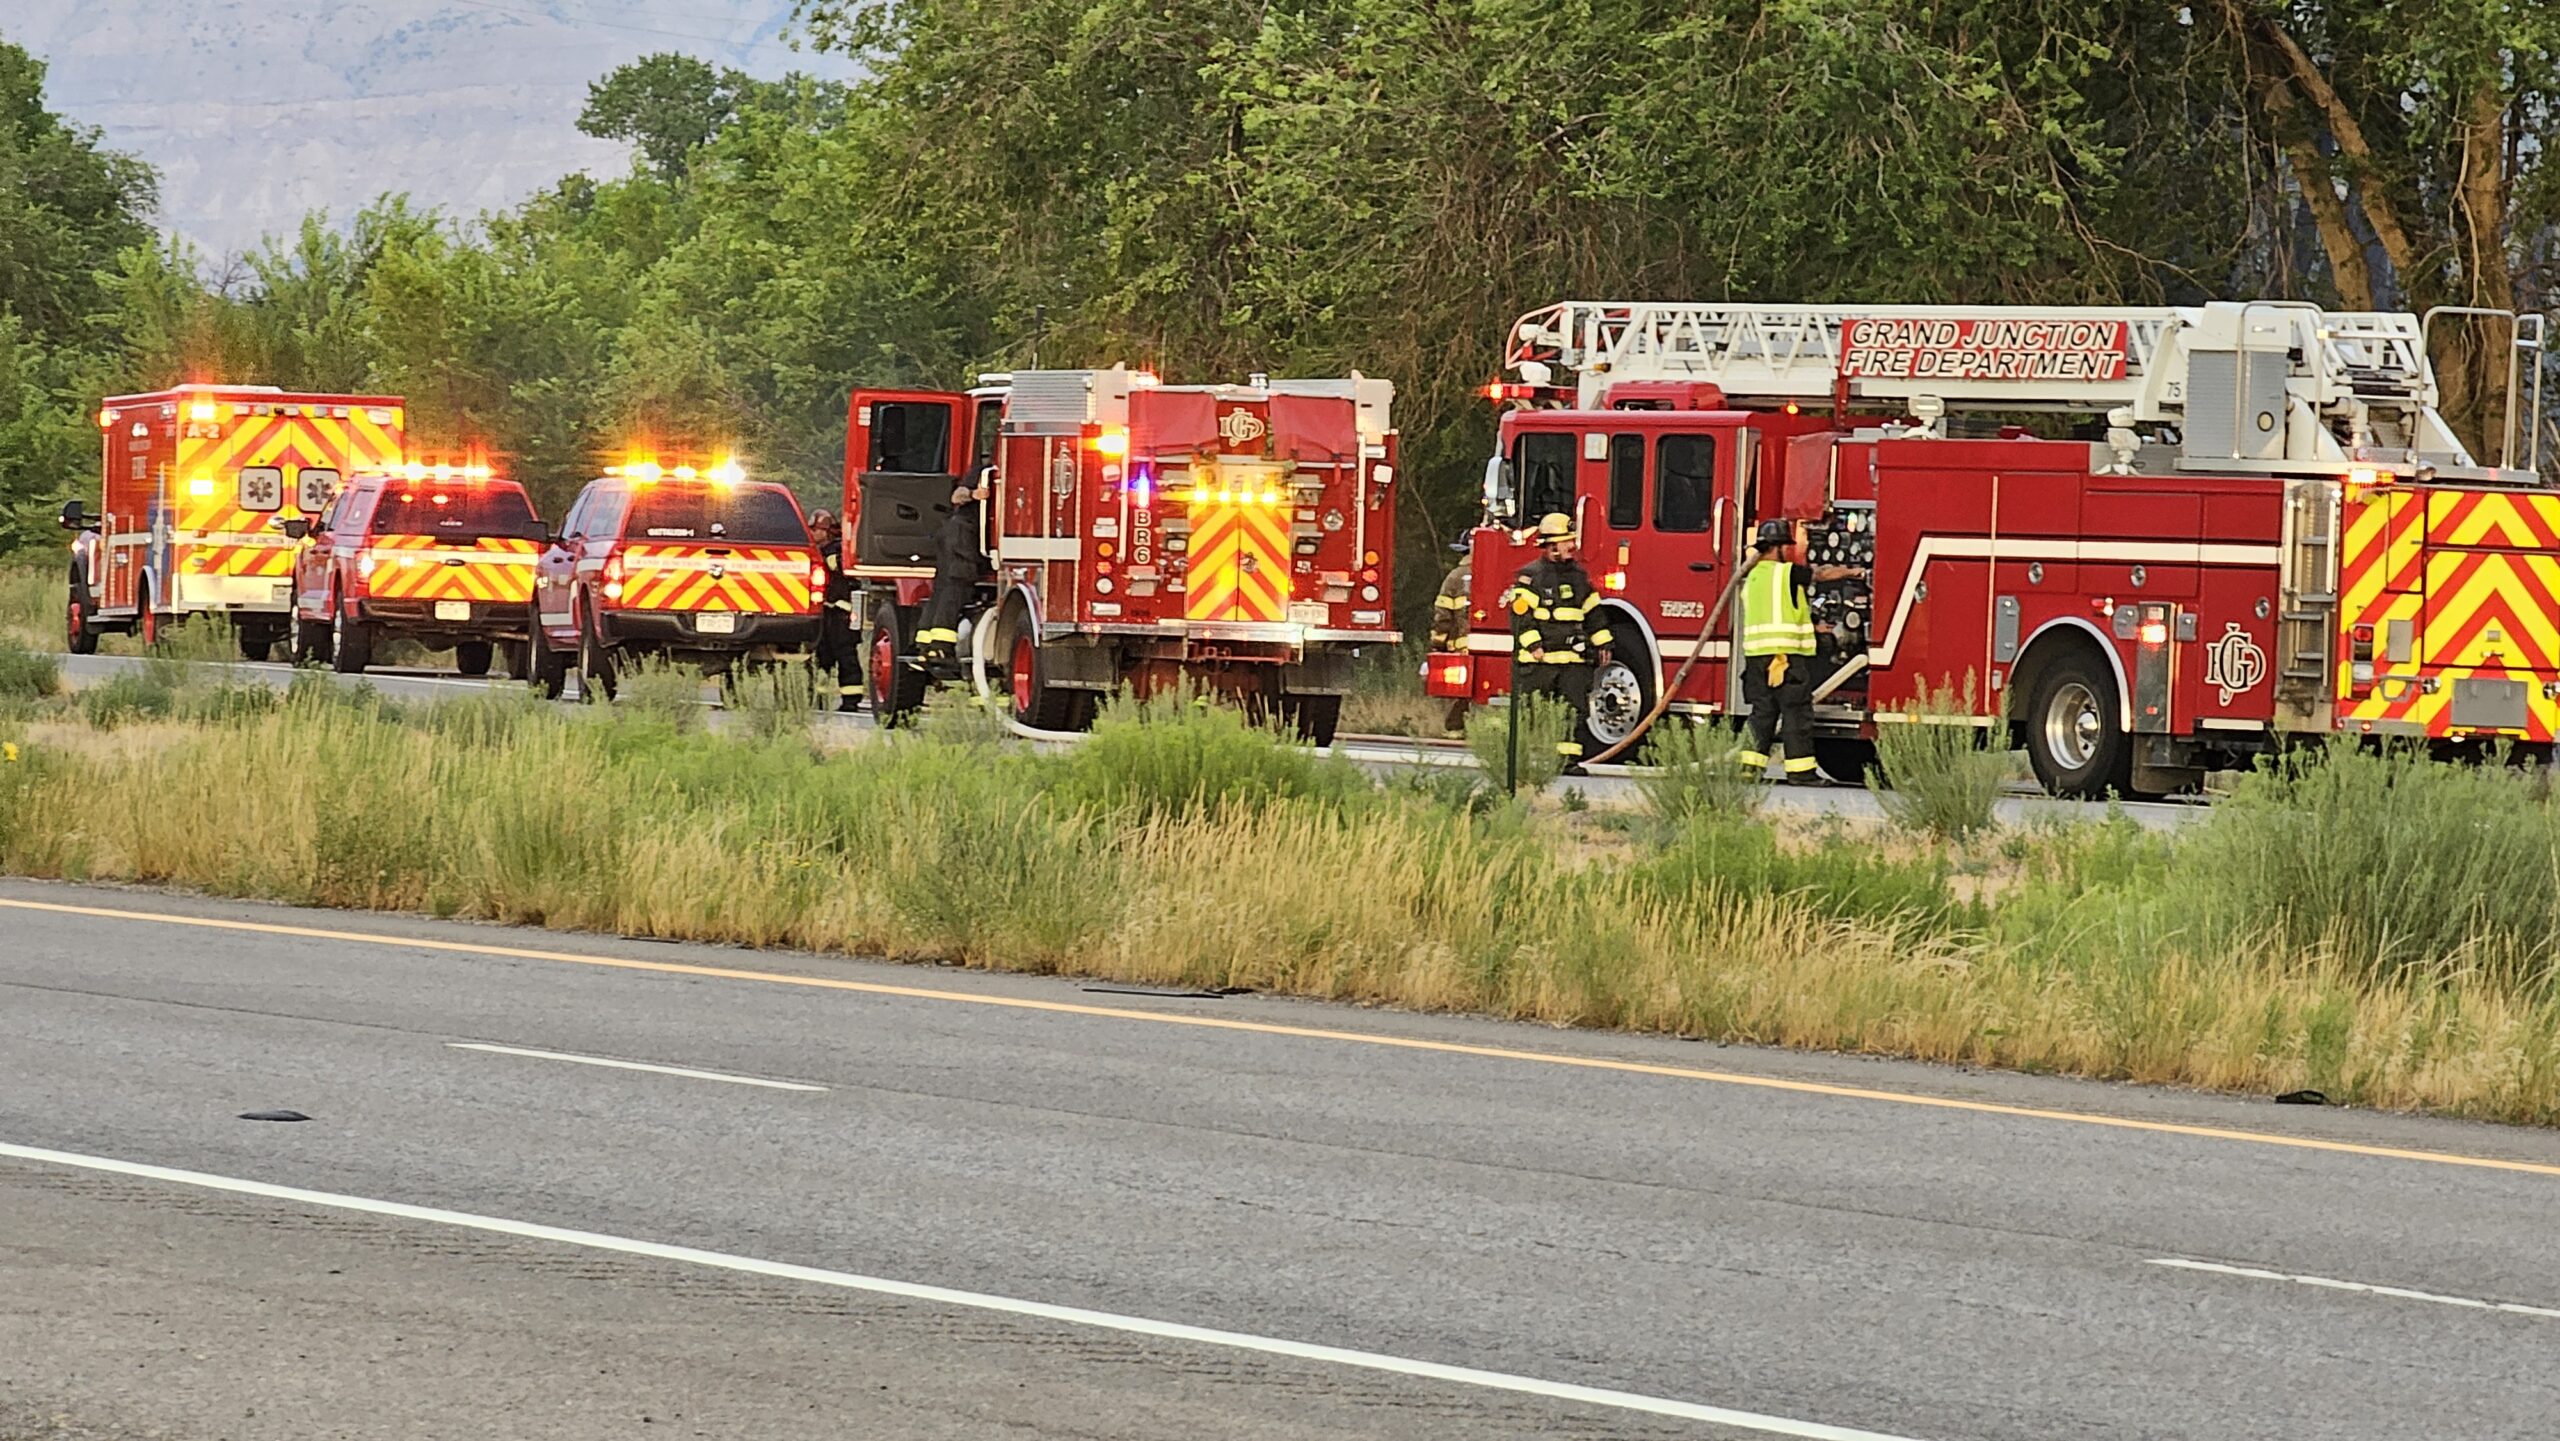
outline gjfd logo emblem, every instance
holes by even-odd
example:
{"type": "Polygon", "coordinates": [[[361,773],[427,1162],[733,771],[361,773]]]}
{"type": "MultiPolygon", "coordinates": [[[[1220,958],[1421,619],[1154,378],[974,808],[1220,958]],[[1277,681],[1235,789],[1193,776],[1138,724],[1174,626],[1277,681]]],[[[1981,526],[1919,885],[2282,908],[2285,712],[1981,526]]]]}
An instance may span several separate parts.
{"type": "Polygon", "coordinates": [[[1268,431],[1268,425],[1261,417],[1244,408],[1235,408],[1227,412],[1221,419],[1219,426],[1220,435],[1230,449],[1238,449],[1262,438],[1268,431]]]}
{"type": "Polygon", "coordinates": [[[2228,706],[2237,694],[2251,689],[2263,680],[2267,673],[2266,653],[2238,623],[2226,623],[2225,633],[2205,648],[2205,684],[2217,687],[2220,705],[2228,706]]]}

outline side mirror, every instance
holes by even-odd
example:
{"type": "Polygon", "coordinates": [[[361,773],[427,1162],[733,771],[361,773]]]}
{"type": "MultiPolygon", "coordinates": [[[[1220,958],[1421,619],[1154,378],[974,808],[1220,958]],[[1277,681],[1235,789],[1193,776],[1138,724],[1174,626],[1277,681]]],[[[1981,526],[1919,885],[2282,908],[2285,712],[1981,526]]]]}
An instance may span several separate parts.
{"type": "Polygon", "coordinates": [[[566,543],[566,539],[558,528],[546,526],[543,531],[543,538],[547,546],[555,548],[561,547],[566,543]]]}
{"type": "Polygon", "coordinates": [[[297,541],[304,539],[314,531],[309,519],[299,517],[285,519],[281,524],[281,528],[288,537],[297,541]]]}
{"type": "Polygon", "coordinates": [[[84,502],[78,499],[71,499],[64,504],[59,515],[59,523],[63,529],[78,531],[88,529],[94,522],[86,515],[84,502]]]}

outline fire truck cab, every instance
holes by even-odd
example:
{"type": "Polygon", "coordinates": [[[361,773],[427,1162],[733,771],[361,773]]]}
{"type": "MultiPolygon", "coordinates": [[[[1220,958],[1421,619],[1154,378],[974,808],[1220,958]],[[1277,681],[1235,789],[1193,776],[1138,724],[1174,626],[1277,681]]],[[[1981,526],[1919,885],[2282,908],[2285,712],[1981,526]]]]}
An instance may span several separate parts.
{"type": "MultiPolygon", "coordinates": [[[[1676,680],[1666,711],[1699,720],[1742,712],[1732,607],[1711,615],[1765,519],[1797,522],[1802,560],[1853,574],[1815,587],[1816,707],[1824,767],[1844,780],[1862,774],[1878,726],[1950,722],[2007,731],[2052,792],[2163,794],[2287,740],[2337,733],[2548,747],[2560,725],[2560,499],[2508,434],[2493,465],[2474,458],[2440,417],[2427,347],[2438,315],[2325,313],[2307,304],[2263,302],[2143,309],[1845,307],[1569,302],[1524,315],[1510,335],[1499,454],[1487,469],[1488,524],[1474,535],[1474,629],[1466,652],[1432,657],[1430,690],[1485,701],[1507,691],[1510,647],[1497,597],[1532,552],[1520,531],[1545,510],[1572,513],[1620,642],[1594,688],[1590,724],[1605,745],[1632,737],[1676,680]]],[[[2499,316],[2520,356],[2539,357],[2539,320],[2499,316]]],[[[2539,385],[2506,411],[2540,414],[2539,385]]]]}
{"type": "Polygon", "coordinates": [[[457,671],[468,676],[487,675],[499,644],[518,652],[510,667],[519,677],[526,673],[520,650],[527,638],[534,563],[545,533],[523,488],[479,463],[429,465],[413,462],[394,472],[357,473],[314,521],[288,520],[284,529],[303,544],[297,560],[288,647],[295,664],[328,662],[340,673],[359,674],[375,661],[380,641],[396,637],[454,652],[457,671]]]}
{"type": "Polygon", "coordinates": [[[875,709],[888,721],[915,707],[932,679],[1001,683],[1018,724],[1045,730],[1081,729],[1101,696],[1126,686],[1142,696],[1193,685],[1226,693],[1321,745],[1332,740],[1359,646],[1396,642],[1390,603],[1396,447],[1389,382],[1357,375],[1336,379],[1252,379],[1244,385],[1164,385],[1150,374],[1115,368],[1011,372],[968,394],[863,390],[852,398],[844,483],[847,567],[864,596],[864,642],[875,709]],[[990,486],[980,525],[985,566],[963,610],[961,661],[928,660],[912,641],[935,578],[935,535],[963,478],[990,486]]]}
{"type": "Polygon", "coordinates": [[[65,641],[74,653],[92,653],[100,633],[135,633],[150,643],[171,620],[194,614],[221,614],[233,621],[244,658],[263,661],[287,632],[297,545],[284,526],[319,515],[351,472],[398,465],[403,459],[404,403],[399,397],[287,393],[270,386],[186,384],[164,391],[107,398],[96,415],[102,438],[102,511],[67,505],[61,521],[73,531],[65,641]]]}
{"type": "Polygon", "coordinates": [[[535,564],[530,667],[535,686],[554,698],[562,693],[573,656],[587,699],[611,698],[623,658],[637,654],[663,655],[723,674],[739,661],[808,651],[817,638],[825,575],[797,500],[783,484],[749,480],[733,460],[700,467],[639,460],[612,467],[582,490],[535,564]]]}

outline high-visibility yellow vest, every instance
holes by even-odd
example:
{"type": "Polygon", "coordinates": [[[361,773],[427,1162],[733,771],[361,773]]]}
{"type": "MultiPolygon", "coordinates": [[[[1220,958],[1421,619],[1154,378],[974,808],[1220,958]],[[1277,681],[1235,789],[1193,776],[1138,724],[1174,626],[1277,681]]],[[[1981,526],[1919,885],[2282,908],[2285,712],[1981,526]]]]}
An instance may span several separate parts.
{"type": "Polygon", "coordinates": [[[1815,635],[1807,597],[1793,584],[1793,565],[1773,557],[1757,564],[1743,584],[1742,654],[1746,656],[1787,655],[1809,655],[1815,650],[1815,635]]]}

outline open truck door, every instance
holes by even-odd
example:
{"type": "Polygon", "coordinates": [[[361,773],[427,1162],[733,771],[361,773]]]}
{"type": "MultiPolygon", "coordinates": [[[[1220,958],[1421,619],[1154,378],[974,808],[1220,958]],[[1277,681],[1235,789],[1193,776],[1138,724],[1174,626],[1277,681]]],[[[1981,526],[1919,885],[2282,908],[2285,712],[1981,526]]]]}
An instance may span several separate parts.
{"type": "Polygon", "coordinates": [[[956,393],[916,391],[858,391],[851,397],[844,480],[844,530],[849,540],[848,567],[854,574],[880,577],[930,575],[934,532],[949,509],[950,492],[969,473],[976,429],[972,397],[956,393]]]}

